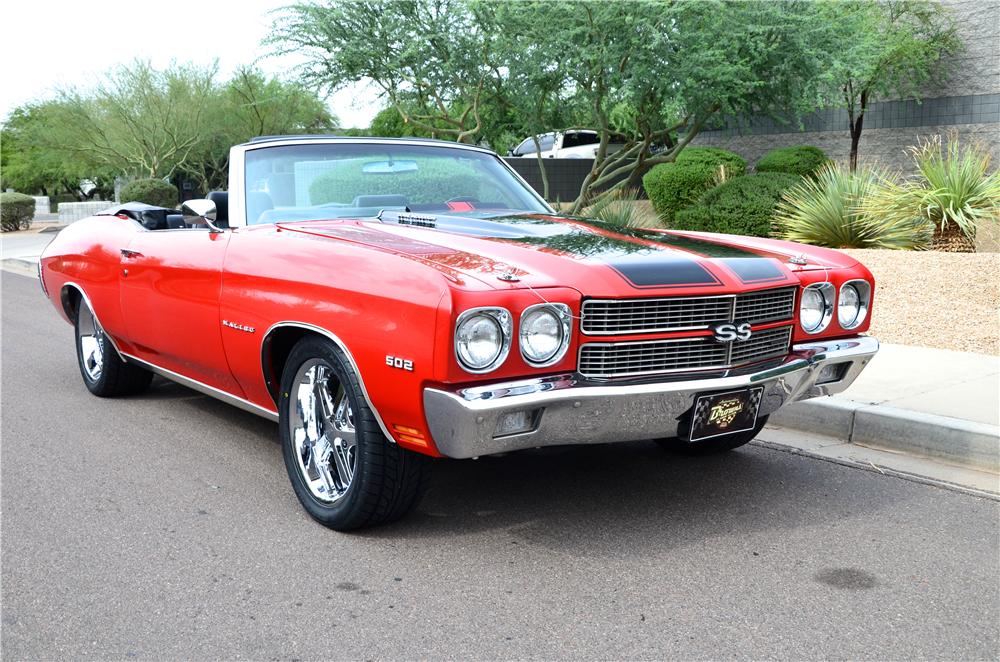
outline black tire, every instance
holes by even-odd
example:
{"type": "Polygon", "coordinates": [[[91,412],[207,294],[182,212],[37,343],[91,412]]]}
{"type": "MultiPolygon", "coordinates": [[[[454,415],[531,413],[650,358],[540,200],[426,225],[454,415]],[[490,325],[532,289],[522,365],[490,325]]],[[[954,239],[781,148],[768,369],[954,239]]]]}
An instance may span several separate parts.
{"type": "Polygon", "coordinates": [[[397,520],[412,510],[419,502],[429,483],[431,458],[401,448],[384,435],[362,392],[355,373],[339,348],[327,338],[312,336],[300,340],[291,351],[282,373],[279,408],[279,429],[285,465],[295,494],[309,515],[325,526],[342,532],[369,527],[397,520]],[[353,470],[345,488],[329,442],[326,447],[329,459],[318,464],[312,462],[313,453],[321,454],[308,440],[304,409],[299,401],[309,389],[302,379],[312,369],[313,384],[318,374],[325,376],[323,384],[338,415],[328,417],[318,414],[314,420],[325,420],[322,437],[335,436],[340,449],[341,435],[353,435],[352,456],[353,470]],[[331,484],[322,482],[318,466],[326,466],[325,475],[336,487],[325,492],[333,501],[321,497],[314,490],[328,488],[331,484]],[[334,419],[350,425],[349,431],[335,427],[334,419]],[[339,415],[343,403],[350,405],[343,421],[339,415]],[[310,467],[317,478],[310,478],[310,467]]]}
{"type": "Polygon", "coordinates": [[[700,441],[690,442],[676,437],[657,439],[653,441],[661,447],[671,452],[689,456],[702,456],[722,453],[730,451],[745,445],[755,438],[766,424],[768,416],[758,418],[754,429],[727,435],[720,436],[700,441]]]}
{"type": "Polygon", "coordinates": [[[76,352],[80,371],[85,385],[90,392],[99,397],[114,397],[138,394],[148,388],[153,376],[151,372],[133,364],[126,363],[117,352],[85,300],[81,300],[78,305],[74,322],[76,352]],[[98,349],[100,366],[95,362],[94,345],[98,349]]]}

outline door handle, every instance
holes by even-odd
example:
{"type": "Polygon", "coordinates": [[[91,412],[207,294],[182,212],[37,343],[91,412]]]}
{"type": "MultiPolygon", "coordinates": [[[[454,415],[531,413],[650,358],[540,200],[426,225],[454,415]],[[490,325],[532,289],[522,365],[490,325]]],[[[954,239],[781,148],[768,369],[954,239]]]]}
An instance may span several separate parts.
{"type": "Polygon", "coordinates": [[[138,258],[143,257],[143,254],[137,251],[132,250],[128,249],[121,249],[120,251],[123,258],[138,258]]]}

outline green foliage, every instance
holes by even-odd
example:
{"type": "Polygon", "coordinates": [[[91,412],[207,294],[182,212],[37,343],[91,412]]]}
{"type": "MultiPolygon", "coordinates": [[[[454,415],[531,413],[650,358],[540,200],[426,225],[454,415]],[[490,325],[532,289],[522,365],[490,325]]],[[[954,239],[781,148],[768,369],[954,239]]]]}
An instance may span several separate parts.
{"type": "Polygon", "coordinates": [[[139,202],[160,207],[173,208],[177,206],[179,198],[178,191],[174,185],[159,179],[140,179],[125,185],[120,192],[120,202],[139,202]]]}
{"type": "Polygon", "coordinates": [[[35,206],[35,199],[29,195],[18,193],[0,193],[0,228],[5,232],[29,228],[34,216],[35,206]]]}
{"type": "Polygon", "coordinates": [[[697,204],[677,212],[672,227],[678,229],[766,237],[771,235],[772,219],[784,192],[801,181],[800,177],[783,173],[756,173],[733,178],[706,193],[697,204]]]}
{"type": "Polygon", "coordinates": [[[719,167],[723,168],[728,177],[743,175],[746,170],[746,162],[739,155],[722,149],[707,147],[690,147],[681,152],[674,163],[667,163],[654,166],[643,178],[643,186],[656,212],[668,226],[672,223],[677,212],[696,203],[700,197],[715,186],[719,167]]]}
{"type": "Polygon", "coordinates": [[[405,196],[411,204],[422,204],[437,203],[453,197],[467,196],[480,200],[497,200],[499,194],[492,182],[476,170],[461,164],[441,159],[416,159],[418,170],[411,172],[403,172],[391,175],[364,173],[355,159],[331,166],[330,170],[315,179],[309,187],[310,203],[314,205],[333,203],[350,204],[358,195],[381,195],[396,194],[405,196]]]}
{"type": "Polygon", "coordinates": [[[814,178],[806,178],[785,192],[774,219],[777,234],[787,240],[834,248],[881,248],[910,250],[928,248],[931,239],[930,224],[916,216],[888,216],[865,213],[861,208],[882,181],[889,181],[889,175],[874,168],[860,168],[853,173],[839,165],[829,164],[819,170],[814,178]]]}
{"type": "Polygon", "coordinates": [[[850,168],[857,168],[858,146],[863,127],[864,115],[872,102],[887,98],[919,99],[931,81],[941,81],[948,73],[947,64],[955,62],[946,57],[960,51],[963,47],[950,11],[942,3],[925,0],[844,0],[823,5],[829,21],[838,27],[844,37],[836,47],[836,55],[826,75],[830,82],[828,97],[848,110],[851,139],[850,168]]]}
{"type": "Polygon", "coordinates": [[[606,196],[602,197],[598,202],[585,209],[583,215],[589,218],[597,219],[611,224],[629,227],[652,228],[661,227],[658,217],[647,205],[646,201],[639,199],[639,191],[635,189],[619,189],[606,196]]]}
{"type": "Polygon", "coordinates": [[[890,223],[918,219],[944,233],[953,224],[964,236],[971,239],[983,223],[1000,221],[1000,170],[990,170],[991,156],[985,148],[977,144],[961,144],[953,134],[945,147],[939,135],[909,149],[919,172],[917,177],[900,183],[884,177],[863,206],[866,213],[890,223]]]}
{"type": "Polygon", "coordinates": [[[830,160],[822,150],[813,146],[793,146],[773,149],[762,156],[754,169],[758,172],[779,172],[807,177],[813,176],[830,161],[830,160]]]}
{"type": "Polygon", "coordinates": [[[69,194],[59,194],[54,196],[50,196],[50,213],[58,213],[58,207],[61,203],[68,202],[74,202],[78,201],[75,195],[69,194]]]}

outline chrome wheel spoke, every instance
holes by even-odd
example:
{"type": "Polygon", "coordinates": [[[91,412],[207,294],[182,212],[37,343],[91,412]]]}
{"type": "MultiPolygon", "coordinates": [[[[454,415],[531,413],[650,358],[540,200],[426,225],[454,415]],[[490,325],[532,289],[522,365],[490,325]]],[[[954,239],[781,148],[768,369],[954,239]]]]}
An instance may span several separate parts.
{"type": "Polygon", "coordinates": [[[303,364],[298,371],[293,392],[295,401],[289,412],[290,431],[301,475],[311,494],[318,500],[331,503],[344,496],[352,483],[356,466],[356,435],[353,424],[353,415],[347,395],[328,365],[316,358],[303,364]]]}
{"type": "Polygon", "coordinates": [[[103,361],[105,345],[104,333],[90,309],[86,305],[81,304],[78,323],[78,339],[84,369],[91,380],[99,380],[103,371],[103,361]]]}

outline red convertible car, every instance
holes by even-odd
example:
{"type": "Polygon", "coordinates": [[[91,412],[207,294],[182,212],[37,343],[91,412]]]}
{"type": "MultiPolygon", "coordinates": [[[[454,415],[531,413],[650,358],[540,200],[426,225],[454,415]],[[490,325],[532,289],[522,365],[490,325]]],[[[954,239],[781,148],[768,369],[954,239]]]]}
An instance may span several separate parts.
{"type": "Polygon", "coordinates": [[[557,214],[495,154],[477,147],[430,140],[275,136],[232,147],[228,190],[185,204],[180,212],[133,202],[70,225],[48,246],[40,262],[41,286],[60,313],[74,326],[79,366],[85,386],[96,396],[123,396],[146,389],[155,373],[278,422],[284,460],[295,494],[312,518],[342,531],[394,520],[415,506],[426,486],[431,457],[469,458],[533,447],[650,439],[681,452],[706,453],[730,450],[751,441],[775,410],[793,401],[840,392],[849,386],[879,348],[876,340],[864,335],[871,316],[873,278],[863,265],[835,251],[758,238],[640,229],[557,214]]]}

